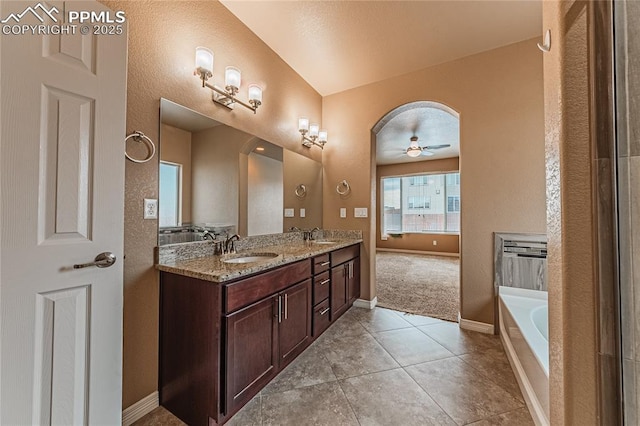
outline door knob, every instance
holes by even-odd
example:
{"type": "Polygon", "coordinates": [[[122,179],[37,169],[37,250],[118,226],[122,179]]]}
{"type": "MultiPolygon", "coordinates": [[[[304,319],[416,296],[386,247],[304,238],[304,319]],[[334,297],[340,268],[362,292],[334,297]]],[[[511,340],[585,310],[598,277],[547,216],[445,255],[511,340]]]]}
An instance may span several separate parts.
{"type": "Polygon", "coordinates": [[[109,252],[105,252],[98,254],[95,258],[93,262],[86,263],[82,264],[74,264],[73,267],[74,269],[78,269],[90,267],[95,266],[99,268],[106,268],[112,266],[116,261],[116,257],[113,253],[109,252]]]}

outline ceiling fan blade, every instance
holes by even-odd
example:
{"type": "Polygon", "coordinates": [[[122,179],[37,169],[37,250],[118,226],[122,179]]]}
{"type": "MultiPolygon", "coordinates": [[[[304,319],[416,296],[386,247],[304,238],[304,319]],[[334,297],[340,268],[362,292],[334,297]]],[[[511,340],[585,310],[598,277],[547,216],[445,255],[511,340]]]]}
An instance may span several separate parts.
{"type": "Polygon", "coordinates": [[[421,153],[422,156],[431,156],[435,155],[434,153],[423,149],[421,153]]]}
{"type": "Polygon", "coordinates": [[[451,146],[450,144],[441,144],[439,145],[434,145],[426,146],[422,147],[424,151],[424,149],[433,150],[438,149],[447,148],[451,146]]]}

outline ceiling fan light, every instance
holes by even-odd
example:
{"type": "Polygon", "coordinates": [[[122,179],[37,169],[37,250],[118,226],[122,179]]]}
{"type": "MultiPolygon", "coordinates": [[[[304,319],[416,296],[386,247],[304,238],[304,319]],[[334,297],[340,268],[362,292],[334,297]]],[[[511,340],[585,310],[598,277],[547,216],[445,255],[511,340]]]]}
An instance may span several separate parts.
{"type": "Polygon", "coordinates": [[[417,157],[421,155],[422,151],[422,149],[418,146],[409,146],[411,147],[407,148],[406,154],[410,157],[417,157]]]}

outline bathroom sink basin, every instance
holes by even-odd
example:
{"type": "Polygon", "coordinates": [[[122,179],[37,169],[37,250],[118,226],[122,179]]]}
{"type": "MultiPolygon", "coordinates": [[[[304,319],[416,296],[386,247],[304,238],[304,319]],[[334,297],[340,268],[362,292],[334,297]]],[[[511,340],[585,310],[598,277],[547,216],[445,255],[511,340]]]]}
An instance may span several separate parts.
{"type": "Polygon", "coordinates": [[[313,241],[314,244],[327,245],[332,245],[338,243],[335,241],[313,241]]]}
{"type": "Polygon", "coordinates": [[[224,259],[222,261],[223,263],[238,264],[243,264],[257,262],[266,260],[274,258],[279,255],[276,253],[251,253],[249,254],[245,254],[230,258],[224,259]]]}

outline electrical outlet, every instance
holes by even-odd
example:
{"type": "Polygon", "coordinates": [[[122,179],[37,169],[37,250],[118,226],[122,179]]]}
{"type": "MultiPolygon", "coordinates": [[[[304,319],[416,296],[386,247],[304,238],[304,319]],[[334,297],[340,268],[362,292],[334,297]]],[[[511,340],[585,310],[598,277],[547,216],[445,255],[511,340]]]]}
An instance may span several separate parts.
{"type": "Polygon", "coordinates": [[[368,208],[354,208],[354,217],[359,218],[364,218],[368,217],[368,208]]]}
{"type": "Polygon", "coordinates": [[[158,217],[158,200],[156,199],[144,199],[144,209],[143,218],[146,219],[157,219],[158,217]]]}
{"type": "Polygon", "coordinates": [[[299,217],[301,218],[305,218],[306,216],[306,212],[305,208],[300,208],[299,217]]]}
{"type": "Polygon", "coordinates": [[[284,217],[295,217],[295,210],[292,208],[285,208],[284,211],[284,217]]]}
{"type": "Polygon", "coordinates": [[[345,218],[347,217],[346,208],[340,208],[340,218],[345,218]]]}
{"type": "Polygon", "coordinates": [[[433,246],[437,246],[437,240],[433,240],[433,246]]]}

